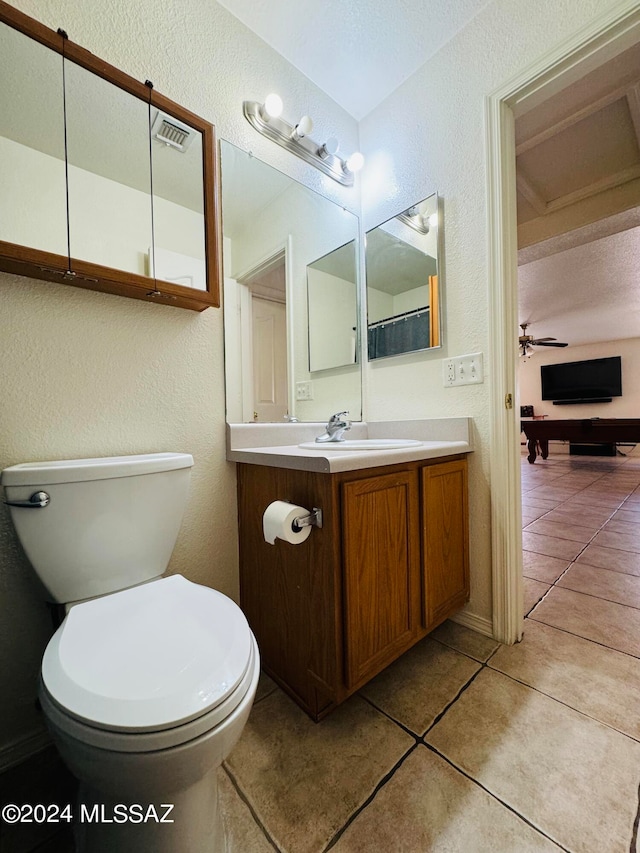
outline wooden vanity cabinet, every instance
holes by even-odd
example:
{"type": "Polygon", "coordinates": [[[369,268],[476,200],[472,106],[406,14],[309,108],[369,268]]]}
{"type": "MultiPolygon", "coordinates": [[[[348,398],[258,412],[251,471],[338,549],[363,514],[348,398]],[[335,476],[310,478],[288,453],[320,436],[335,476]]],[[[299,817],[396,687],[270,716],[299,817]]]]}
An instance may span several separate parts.
{"type": "Polygon", "coordinates": [[[264,670],[315,720],[319,720],[367,682],[461,606],[469,597],[467,481],[467,461],[463,455],[440,460],[426,460],[365,470],[328,474],[238,463],[238,495],[241,605],[257,640],[264,670]],[[284,500],[310,508],[319,506],[323,512],[323,528],[313,530],[305,543],[294,545],[278,540],[273,546],[263,540],[262,513],[273,500],[284,500]]]}

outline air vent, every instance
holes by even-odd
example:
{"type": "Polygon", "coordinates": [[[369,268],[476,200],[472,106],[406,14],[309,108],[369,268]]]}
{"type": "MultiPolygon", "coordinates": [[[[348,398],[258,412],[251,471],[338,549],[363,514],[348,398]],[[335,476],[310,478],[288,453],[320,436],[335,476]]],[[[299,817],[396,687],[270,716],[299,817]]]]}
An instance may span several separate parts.
{"type": "Polygon", "coordinates": [[[161,143],[177,150],[183,153],[187,150],[195,134],[194,129],[180,122],[176,119],[161,112],[158,112],[154,121],[152,129],[152,137],[161,143]]]}

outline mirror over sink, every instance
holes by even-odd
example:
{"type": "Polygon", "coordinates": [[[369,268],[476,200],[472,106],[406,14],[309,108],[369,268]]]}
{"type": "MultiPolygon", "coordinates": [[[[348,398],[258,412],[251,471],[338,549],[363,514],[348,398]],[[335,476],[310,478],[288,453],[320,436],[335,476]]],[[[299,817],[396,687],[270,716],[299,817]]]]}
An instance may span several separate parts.
{"type": "Polygon", "coordinates": [[[367,292],[367,338],[368,360],[372,360],[441,347],[441,296],[442,280],[441,267],[442,217],[441,200],[434,194],[366,233],[365,257],[367,292]]]}
{"type": "Polygon", "coordinates": [[[361,370],[359,352],[358,218],[338,205],[226,141],[221,141],[221,155],[227,416],[229,423],[301,421],[323,423],[334,410],[348,411],[350,420],[361,420],[361,370]]]}

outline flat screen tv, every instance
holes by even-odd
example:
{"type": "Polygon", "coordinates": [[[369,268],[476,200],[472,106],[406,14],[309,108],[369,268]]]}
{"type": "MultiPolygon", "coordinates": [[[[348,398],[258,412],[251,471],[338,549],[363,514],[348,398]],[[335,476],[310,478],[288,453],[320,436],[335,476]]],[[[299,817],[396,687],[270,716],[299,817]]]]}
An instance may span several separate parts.
{"type": "Polygon", "coordinates": [[[621,366],[621,356],[546,365],[541,366],[542,399],[551,401],[555,404],[598,402],[610,402],[613,397],[622,395],[621,366]]]}

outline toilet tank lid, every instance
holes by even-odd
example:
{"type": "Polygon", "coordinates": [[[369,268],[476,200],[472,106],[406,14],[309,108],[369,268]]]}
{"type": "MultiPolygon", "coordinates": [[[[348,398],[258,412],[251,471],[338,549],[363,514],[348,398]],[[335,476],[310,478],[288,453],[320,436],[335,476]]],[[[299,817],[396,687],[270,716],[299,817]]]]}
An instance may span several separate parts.
{"type": "Polygon", "coordinates": [[[3,486],[36,486],[117,478],[164,472],[193,466],[193,458],[190,454],[182,453],[163,452],[147,454],[79,459],[22,463],[4,469],[0,479],[3,486]]]}

